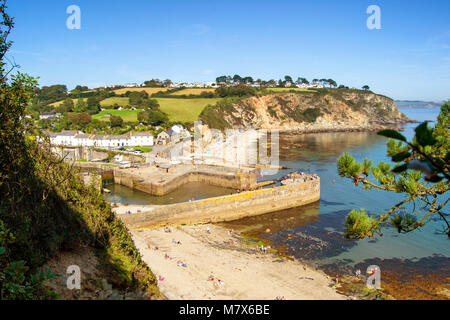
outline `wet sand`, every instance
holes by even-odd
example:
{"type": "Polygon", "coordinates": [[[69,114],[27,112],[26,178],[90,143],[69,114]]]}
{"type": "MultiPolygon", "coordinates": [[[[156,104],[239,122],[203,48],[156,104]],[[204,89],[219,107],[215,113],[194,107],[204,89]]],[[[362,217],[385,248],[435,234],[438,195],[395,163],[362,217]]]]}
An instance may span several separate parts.
{"type": "Polygon", "coordinates": [[[167,232],[163,229],[130,230],[136,245],[142,255],[144,260],[159,279],[158,285],[162,293],[169,299],[235,299],[239,300],[250,299],[273,300],[278,296],[287,299],[346,299],[347,297],[337,293],[332,280],[322,272],[314,269],[295,260],[283,258],[269,249],[266,253],[260,251],[255,244],[248,245],[245,239],[235,232],[229,234],[227,229],[216,225],[170,227],[171,232],[167,232]],[[209,227],[210,233],[206,232],[209,227]]]}

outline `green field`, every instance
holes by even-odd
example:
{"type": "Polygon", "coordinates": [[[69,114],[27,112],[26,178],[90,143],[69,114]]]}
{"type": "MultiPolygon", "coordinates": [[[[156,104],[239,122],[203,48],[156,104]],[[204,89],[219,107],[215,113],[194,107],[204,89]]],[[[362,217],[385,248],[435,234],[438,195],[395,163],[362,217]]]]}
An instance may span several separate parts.
{"type": "MultiPolygon", "coordinates": [[[[56,107],[63,103],[64,101],[65,100],[60,100],[62,101],[59,101],[49,104],[51,106],[56,107]]],[[[72,99],[74,103],[74,105],[76,105],[78,101],[78,99],[72,99]]],[[[86,99],[85,100],[86,102],[86,99]]]]}
{"type": "Polygon", "coordinates": [[[143,152],[148,153],[146,152],[150,152],[152,151],[152,147],[142,147],[136,146],[138,147],[124,147],[125,149],[134,150],[141,150],[143,152]]]}
{"type": "Polygon", "coordinates": [[[115,90],[113,91],[118,95],[123,94],[127,92],[128,91],[132,91],[130,92],[136,91],[140,92],[144,91],[148,93],[148,95],[161,91],[166,91],[170,88],[157,88],[143,87],[141,88],[123,88],[115,90]]]}
{"type": "Polygon", "coordinates": [[[171,93],[170,95],[176,96],[179,95],[198,95],[202,92],[214,93],[215,91],[215,89],[211,88],[187,88],[185,89],[171,93]]]}
{"type": "MultiPolygon", "coordinates": [[[[197,120],[199,115],[207,104],[213,105],[220,99],[216,98],[201,98],[191,99],[169,98],[156,98],[156,99],[160,105],[160,109],[164,112],[167,113],[171,121],[190,122],[197,120]]],[[[137,115],[142,109],[132,110],[126,109],[122,110],[106,109],[97,114],[93,115],[93,119],[97,119],[105,121],[109,121],[109,118],[105,116],[109,114],[123,117],[123,121],[137,121],[137,115]]],[[[101,101],[100,104],[102,108],[106,108],[116,104],[120,106],[128,106],[129,99],[125,97],[111,97],[101,101]]],[[[56,105],[62,103],[62,101],[58,101],[51,105],[56,105]]],[[[74,99],[74,103],[76,104],[77,99],[74,99]]],[[[194,89],[198,91],[202,89],[194,89]]]]}
{"type": "Polygon", "coordinates": [[[119,105],[120,106],[125,106],[129,104],[129,98],[125,97],[112,97],[104,99],[100,103],[101,107],[105,107],[112,106],[115,104],[119,105]]]}
{"type": "Polygon", "coordinates": [[[110,109],[106,109],[97,114],[93,115],[92,118],[104,121],[109,121],[109,117],[106,115],[109,114],[116,116],[120,116],[125,121],[137,121],[137,115],[141,110],[142,109],[131,110],[127,109],[123,110],[110,109]]]}
{"type": "Polygon", "coordinates": [[[168,114],[171,121],[190,122],[197,120],[199,115],[203,110],[205,106],[209,104],[214,105],[219,99],[214,98],[208,99],[209,98],[188,99],[166,98],[157,98],[160,105],[160,109],[164,112],[168,114]]]}

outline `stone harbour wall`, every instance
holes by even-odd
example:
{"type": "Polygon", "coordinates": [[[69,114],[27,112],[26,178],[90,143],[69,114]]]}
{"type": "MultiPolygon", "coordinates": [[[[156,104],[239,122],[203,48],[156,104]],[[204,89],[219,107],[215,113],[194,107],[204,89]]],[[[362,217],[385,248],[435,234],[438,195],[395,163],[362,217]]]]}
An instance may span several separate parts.
{"type": "Polygon", "coordinates": [[[157,207],[151,211],[141,213],[120,215],[119,218],[128,226],[132,228],[139,228],[158,227],[170,225],[195,224],[219,222],[235,220],[243,218],[296,207],[315,202],[320,200],[320,177],[313,180],[301,183],[294,183],[287,185],[278,187],[262,189],[195,201],[174,204],[157,207]]]}
{"type": "Polygon", "coordinates": [[[124,172],[119,169],[114,169],[114,182],[122,185],[154,195],[158,195],[159,196],[167,194],[175,190],[184,184],[190,182],[200,182],[211,185],[234,189],[255,188],[257,184],[256,175],[243,173],[244,174],[229,174],[217,172],[216,173],[204,171],[192,171],[178,176],[168,181],[161,182],[155,181],[147,181],[136,176],[124,172]]]}

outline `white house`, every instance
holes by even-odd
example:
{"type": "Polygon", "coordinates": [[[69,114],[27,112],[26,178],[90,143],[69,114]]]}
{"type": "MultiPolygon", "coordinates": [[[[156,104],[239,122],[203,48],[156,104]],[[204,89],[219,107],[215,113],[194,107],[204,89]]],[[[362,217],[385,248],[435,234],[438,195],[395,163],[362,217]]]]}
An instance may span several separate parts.
{"type": "Polygon", "coordinates": [[[149,133],[145,132],[139,132],[132,134],[130,137],[129,146],[153,146],[154,142],[153,135],[149,133]]]}
{"type": "Polygon", "coordinates": [[[54,144],[59,145],[75,146],[75,137],[78,133],[78,131],[74,130],[64,130],[59,133],[57,133],[55,138],[54,140],[54,144]]]}
{"type": "Polygon", "coordinates": [[[105,135],[95,135],[92,137],[93,141],[93,146],[100,147],[109,147],[109,140],[107,136],[105,135]]]}
{"type": "Polygon", "coordinates": [[[128,135],[117,135],[113,136],[109,136],[109,146],[112,147],[118,147],[129,146],[130,138],[128,135]]]}
{"type": "Polygon", "coordinates": [[[44,113],[40,113],[39,118],[40,119],[56,119],[57,117],[56,113],[52,112],[42,112],[44,113]]]}
{"type": "Polygon", "coordinates": [[[77,146],[93,146],[93,141],[94,140],[90,139],[91,135],[83,133],[79,133],[81,134],[77,134],[74,138],[74,145],[77,146]]]}

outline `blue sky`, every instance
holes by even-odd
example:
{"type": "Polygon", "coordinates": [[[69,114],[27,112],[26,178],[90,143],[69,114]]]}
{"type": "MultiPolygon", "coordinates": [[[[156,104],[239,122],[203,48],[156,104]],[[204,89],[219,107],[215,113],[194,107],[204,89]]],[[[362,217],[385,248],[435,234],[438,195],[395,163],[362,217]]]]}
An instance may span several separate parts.
{"type": "Polygon", "coordinates": [[[232,0],[222,1],[185,0],[181,1],[131,0],[127,1],[105,0],[21,0],[9,1],[9,13],[16,18],[16,27],[11,36],[14,43],[9,55],[21,66],[21,71],[40,77],[40,85],[65,84],[71,89],[78,84],[95,87],[107,84],[120,84],[148,80],[152,78],[169,79],[176,81],[214,81],[218,75],[238,75],[266,79],[278,79],[290,74],[295,80],[299,75],[308,78],[332,78],[340,84],[357,87],[368,84],[373,91],[398,99],[441,100],[450,98],[450,1],[400,1],[299,1],[232,0]],[[81,30],[66,29],[66,8],[73,3],[81,8],[81,30]],[[374,4],[381,8],[381,30],[370,30],[366,27],[367,7],[374,4]]]}

